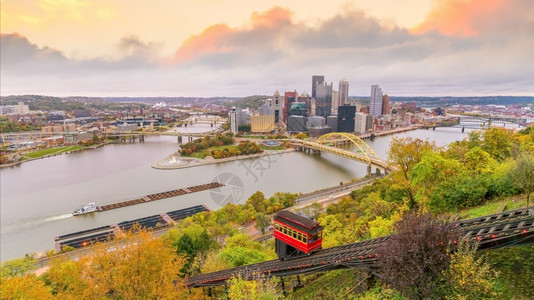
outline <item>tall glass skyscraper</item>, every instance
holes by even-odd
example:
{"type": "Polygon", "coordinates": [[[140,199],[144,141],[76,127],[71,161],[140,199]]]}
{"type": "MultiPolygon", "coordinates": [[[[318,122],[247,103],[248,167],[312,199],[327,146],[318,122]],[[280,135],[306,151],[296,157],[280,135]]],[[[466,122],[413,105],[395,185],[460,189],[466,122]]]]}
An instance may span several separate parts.
{"type": "Polygon", "coordinates": [[[371,88],[370,107],[369,114],[375,117],[380,117],[382,114],[382,109],[383,93],[381,89],[378,85],[372,85],[371,88]]]}

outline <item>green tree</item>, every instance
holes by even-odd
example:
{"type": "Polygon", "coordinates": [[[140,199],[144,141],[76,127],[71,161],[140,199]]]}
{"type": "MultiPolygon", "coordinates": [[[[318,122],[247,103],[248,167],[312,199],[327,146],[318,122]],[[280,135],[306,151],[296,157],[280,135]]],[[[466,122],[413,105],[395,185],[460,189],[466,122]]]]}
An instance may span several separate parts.
{"type": "Polygon", "coordinates": [[[399,167],[406,180],[410,180],[410,174],[413,168],[420,162],[425,151],[432,151],[437,149],[435,142],[426,140],[416,139],[409,137],[400,138],[393,135],[389,148],[388,159],[399,167]]]}
{"type": "Polygon", "coordinates": [[[7,277],[22,276],[34,268],[35,268],[36,260],[28,255],[23,258],[19,258],[3,262],[0,266],[0,273],[1,277],[7,277]]]}
{"type": "Polygon", "coordinates": [[[435,142],[424,141],[420,139],[414,139],[409,137],[399,138],[394,136],[390,143],[390,148],[387,159],[399,167],[399,171],[394,175],[402,187],[403,185],[405,193],[408,197],[408,208],[415,208],[417,204],[415,197],[415,193],[412,186],[409,183],[413,168],[420,162],[425,151],[433,151],[438,149],[435,142]]]}
{"type": "Polygon", "coordinates": [[[271,223],[271,222],[270,218],[263,213],[260,212],[255,215],[255,223],[254,227],[262,233],[263,236],[271,223]]]}
{"type": "Polygon", "coordinates": [[[522,190],[526,193],[527,207],[529,206],[530,195],[534,190],[534,156],[524,151],[517,159],[515,168],[513,168],[511,174],[513,178],[516,185],[522,190]]]}

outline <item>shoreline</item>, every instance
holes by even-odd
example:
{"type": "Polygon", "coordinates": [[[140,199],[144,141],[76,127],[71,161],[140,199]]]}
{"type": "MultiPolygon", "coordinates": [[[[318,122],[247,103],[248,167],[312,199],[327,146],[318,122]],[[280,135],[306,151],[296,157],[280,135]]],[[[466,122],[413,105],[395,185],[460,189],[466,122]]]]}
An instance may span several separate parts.
{"type": "Polygon", "coordinates": [[[166,170],[170,170],[186,168],[208,165],[240,160],[255,158],[266,156],[288,153],[296,151],[295,149],[289,148],[290,149],[278,150],[265,150],[261,153],[246,155],[235,156],[226,158],[216,159],[201,159],[189,157],[183,157],[176,153],[170,155],[163,159],[156,162],[151,165],[154,169],[166,170]],[[171,160],[173,156],[180,160],[184,159],[190,161],[186,163],[182,163],[175,165],[163,165],[163,163],[166,163],[171,160]]]}
{"type": "Polygon", "coordinates": [[[20,165],[24,163],[29,162],[36,160],[41,159],[52,157],[60,155],[64,155],[72,153],[95,149],[109,144],[113,144],[116,142],[108,142],[104,143],[95,145],[87,146],[83,148],[75,150],[68,151],[55,154],[50,154],[35,158],[28,158],[24,160],[19,160],[21,161],[5,164],[0,164],[0,169],[12,167],[20,165]]]}

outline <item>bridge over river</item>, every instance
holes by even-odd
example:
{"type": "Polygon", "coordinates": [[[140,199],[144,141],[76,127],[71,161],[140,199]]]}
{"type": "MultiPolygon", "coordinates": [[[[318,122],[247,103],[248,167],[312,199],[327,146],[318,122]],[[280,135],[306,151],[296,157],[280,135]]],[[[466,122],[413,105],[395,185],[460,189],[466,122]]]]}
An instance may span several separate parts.
{"type": "Polygon", "coordinates": [[[291,140],[292,145],[301,151],[310,151],[313,153],[319,153],[322,151],[332,153],[338,155],[363,163],[367,164],[368,168],[368,174],[371,174],[371,167],[375,167],[380,174],[380,169],[386,173],[391,172],[396,170],[397,168],[380,158],[378,156],[369,145],[357,136],[349,133],[339,132],[332,133],[326,134],[313,141],[294,139],[291,140]],[[356,149],[356,152],[339,148],[333,145],[344,144],[354,145],[356,149]]]}

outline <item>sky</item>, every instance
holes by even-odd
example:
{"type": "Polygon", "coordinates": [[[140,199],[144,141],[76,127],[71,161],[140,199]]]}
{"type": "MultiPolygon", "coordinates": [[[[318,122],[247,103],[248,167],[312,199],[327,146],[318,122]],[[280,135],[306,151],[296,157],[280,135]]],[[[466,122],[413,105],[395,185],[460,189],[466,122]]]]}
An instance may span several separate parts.
{"type": "Polygon", "coordinates": [[[321,75],[337,89],[340,79],[349,80],[349,95],[365,96],[370,94],[371,85],[378,84],[390,96],[468,96],[513,95],[534,96],[534,0],[334,0],[326,1],[304,0],[91,0],[0,0],[1,9],[0,96],[34,94],[56,96],[144,96],[194,97],[272,95],[277,90],[311,94],[311,75],[321,75]]]}

